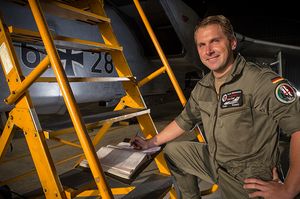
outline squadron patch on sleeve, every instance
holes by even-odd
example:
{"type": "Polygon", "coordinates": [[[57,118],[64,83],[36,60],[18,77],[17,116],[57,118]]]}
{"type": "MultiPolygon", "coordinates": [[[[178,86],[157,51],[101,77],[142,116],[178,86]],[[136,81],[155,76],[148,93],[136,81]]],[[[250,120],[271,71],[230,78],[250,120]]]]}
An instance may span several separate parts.
{"type": "Polygon", "coordinates": [[[283,103],[288,104],[294,102],[296,99],[296,92],[294,88],[289,84],[285,82],[278,84],[275,90],[275,95],[277,100],[283,103]]]}
{"type": "Polygon", "coordinates": [[[222,108],[239,107],[243,105],[243,94],[242,90],[234,90],[236,91],[231,91],[227,93],[224,93],[221,98],[221,108],[222,108]]]}

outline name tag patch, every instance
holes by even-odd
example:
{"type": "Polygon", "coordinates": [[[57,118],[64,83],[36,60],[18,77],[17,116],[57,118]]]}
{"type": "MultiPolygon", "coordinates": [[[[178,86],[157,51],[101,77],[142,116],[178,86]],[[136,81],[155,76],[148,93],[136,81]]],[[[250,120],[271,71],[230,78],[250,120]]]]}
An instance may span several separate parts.
{"type": "Polygon", "coordinates": [[[243,95],[242,90],[234,90],[236,91],[231,91],[222,95],[221,100],[221,108],[222,108],[239,107],[243,105],[243,95]]]}

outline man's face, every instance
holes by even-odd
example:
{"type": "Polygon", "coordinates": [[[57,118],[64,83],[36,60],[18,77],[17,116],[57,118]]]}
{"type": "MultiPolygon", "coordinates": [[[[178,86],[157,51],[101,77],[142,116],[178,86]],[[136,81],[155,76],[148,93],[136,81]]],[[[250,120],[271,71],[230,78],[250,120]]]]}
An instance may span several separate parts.
{"type": "Polygon", "coordinates": [[[195,39],[198,53],[203,64],[207,66],[211,70],[215,73],[220,73],[225,72],[229,65],[230,67],[234,61],[233,56],[233,51],[236,47],[236,41],[234,38],[231,42],[223,32],[220,26],[216,24],[211,24],[198,29],[195,35],[195,39]]]}

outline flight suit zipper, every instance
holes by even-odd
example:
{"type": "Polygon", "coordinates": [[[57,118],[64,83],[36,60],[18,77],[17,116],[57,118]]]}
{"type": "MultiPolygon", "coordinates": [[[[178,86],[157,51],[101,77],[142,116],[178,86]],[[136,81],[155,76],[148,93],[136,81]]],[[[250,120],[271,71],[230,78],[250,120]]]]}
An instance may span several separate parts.
{"type": "Polygon", "coordinates": [[[214,115],[215,119],[214,117],[213,133],[213,138],[215,146],[215,149],[213,155],[213,159],[217,161],[215,162],[218,162],[216,158],[217,150],[218,149],[217,142],[216,133],[215,135],[217,121],[218,119],[219,103],[220,97],[222,92],[221,91],[222,87],[226,84],[226,82],[221,85],[220,84],[219,91],[219,95],[216,91],[215,87],[214,86],[214,91],[216,94],[217,105],[215,111],[214,115]]]}
{"type": "MultiPolygon", "coordinates": [[[[216,125],[218,117],[217,118],[218,113],[219,99],[220,95],[218,94],[217,93],[215,89],[214,90],[216,94],[217,105],[215,110],[214,111],[214,117],[213,115],[214,119],[213,132],[213,137],[215,148],[213,154],[213,159],[216,160],[217,146],[217,141],[215,133],[216,125]]],[[[219,93],[220,93],[221,88],[220,86],[219,93]]]]}
{"type": "Polygon", "coordinates": [[[218,117],[219,101],[221,92],[221,88],[226,84],[229,82],[226,82],[222,84],[219,89],[219,95],[216,91],[216,90],[215,86],[208,86],[207,88],[213,89],[213,90],[215,93],[217,104],[216,103],[216,108],[215,108],[213,116],[214,118],[213,130],[212,135],[214,143],[215,148],[213,152],[213,159],[217,161],[218,162],[216,159],[217,147],[217,139],[215,134],[217,119],[218,119],[217,115],[218,117]]]}

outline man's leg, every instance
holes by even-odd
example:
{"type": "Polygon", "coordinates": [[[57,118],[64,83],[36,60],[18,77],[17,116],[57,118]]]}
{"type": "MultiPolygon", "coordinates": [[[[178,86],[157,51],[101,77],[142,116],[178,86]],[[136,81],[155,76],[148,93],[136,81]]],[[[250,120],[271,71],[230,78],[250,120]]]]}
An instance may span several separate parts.
{"type": "Polygon", "coordinates": [[[219,185],[221,192],[221,194],[222,198],[227,199],[247,199],[249,198],[248,193],[243,187],[243,182],[235,178],[229,174],[225,171],[220,168],[218,169],[219,181],[219,185]]]}
{"type": "Polygon", "coordinates": [[[184,199],[196,199],[201,198],[197,178],[198,177],[208,182],[216,183],[217,179],[216,169],[212,159],[209,154],[206,144],[201,143],[197,142],[185,141],[179,142],[172,142],[167,144],[164,150],[166,157],[168,163],[171,171],[175,178],[178,186],[184,199]]]}

